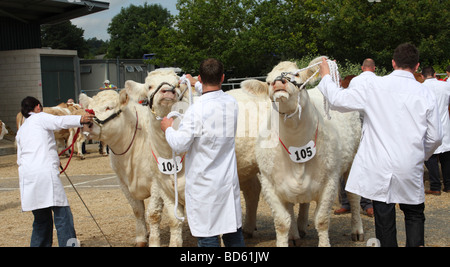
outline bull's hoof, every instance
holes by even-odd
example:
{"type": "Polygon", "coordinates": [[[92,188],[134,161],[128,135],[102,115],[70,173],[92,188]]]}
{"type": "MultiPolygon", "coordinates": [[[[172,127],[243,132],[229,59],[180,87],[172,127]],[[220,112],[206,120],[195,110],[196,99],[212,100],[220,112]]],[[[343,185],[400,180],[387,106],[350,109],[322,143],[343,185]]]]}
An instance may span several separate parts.
{"type": "Polygon", "coordinates": [[[300,247],[301,245],[301,239],[289,239],[288,244],[289,242],[289,247],[300,247]]]}
{"type": "Polygon", "coordinates": [[[364,241],[364,236],[363,232],[362,234],[355,233],[355,234],[352,233],[351,235],[352,241],[356,242],[360,242],[364,241]]]}
{"type": "Polygon", "coordinates": [[[147,247],[147,242],[137,242],[135,246],[136,247],[147,247]]]}

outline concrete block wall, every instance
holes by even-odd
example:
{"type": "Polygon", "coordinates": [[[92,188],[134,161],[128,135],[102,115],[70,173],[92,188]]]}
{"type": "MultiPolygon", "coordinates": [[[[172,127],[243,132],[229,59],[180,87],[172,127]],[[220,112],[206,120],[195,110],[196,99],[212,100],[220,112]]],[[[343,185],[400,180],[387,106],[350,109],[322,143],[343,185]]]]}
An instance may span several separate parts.
{"type": "Polygon", "coordinates": [[[20,106],[22,99],[28,96],[33,96],[43,102],[42,91],[41,60],[40,62],[41,55],[68,56],[77,56],[77,51],[67,50],[37,49],[26,49],[24,50],[0,51],[0,119],[14,131],[17,131],[15,119],[18,112],[20,112],[20,106]]]}

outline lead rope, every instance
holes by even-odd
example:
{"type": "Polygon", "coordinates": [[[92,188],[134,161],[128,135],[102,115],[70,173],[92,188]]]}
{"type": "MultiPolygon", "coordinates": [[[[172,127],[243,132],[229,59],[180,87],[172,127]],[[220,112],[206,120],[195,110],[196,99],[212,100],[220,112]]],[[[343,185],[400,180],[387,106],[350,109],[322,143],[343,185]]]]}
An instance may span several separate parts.
{"type": "MultiPolygon", "coordinates": [[[[330,70],[330,74],[333,82],[339,87],[337,88],[341,88],[340,83],[340,77],[338,67],[336,62],[328,59],[327,62],[329,66],[330,70]]],[[[286,73],[287,75],[291,75],[291,80],[294,80],[295,76],[296,75],[301,72],[312,68],[321,64],[323,62],[318,62],[314,64],[301,69],[299,69],[293,72],[286,73]]],[[[327,119],[330,121],[331,117],[329,113],[330,109],[330,105],[327,99],[324,96],[323,100],[324,104],[324,109],[327,119]]],[[[312,78],[319,74],[320,69],[319,69],[313,73],[300,87],[299,90],[301,91],[312,78]]],[[[290,114],[287,118],[285,115],[285,120],[288,118],[292,117],[297,111],[298,109],[299,117],[300,119],[301,114],[300,97],[300,93],[298,96],[298,104],[299,106],[297,110],[292,114],[290,114]]]]}
{"type": "MultiPolygon", "coordinates": [[[[177,176],[177,172],[178,168],[175,153],[175,152],[172,148],[172,155],[173,161],[175,165],[174,180],[175,200],[174,210],[174,214],[177,219],[183,222],[185,219],[185,217],[179,217],[177,213],[178,205],[178,185],[177,180],[178,180],[177,176]]],[[[183,116],[182,114],[176,111],[172,111],[166,116],[169,118],[178,117],[182,118],[183,116]]]]}
{"type": "Polygon", "coordinates": [[[67,179],[76,193],[86,209],[90,215],[97,227],[98,228],[105,239],[109,246],[110,247],[112,247],[112,245],[105,234],[95,218],[84,201],[80,194],[71,180],[67,174],[63,169],[61,165],[60,166],[61,170],[62,168],[62,173],[64,173],[67,179]]]}
{"type": "MultiPolygon", "coordinates": [[[[179,217],[177,213],[178,205],[178,184],[177,171],[176,171],[178,168],[175,153],[172,148],[172,155],[173,161],[175,165],[174,180],[175,199],[174,212],[174,216],[179,220],[183,222],[185,219],[185,217],[179,217]]],[[[186,78],[186,75],[183,75],[180,80],[180,84],[187,84],[187,89],[189,92],[189,106],[191,106],[193,101],[193,99],[190,80],[186,78]]],[[[182,118],[183,116],[182,114],[176,111],[172,111],[166,116],[169,118],[178,117],[182,118]]],[[[182,97],[181,95],[180,98],[182,97]]]]}

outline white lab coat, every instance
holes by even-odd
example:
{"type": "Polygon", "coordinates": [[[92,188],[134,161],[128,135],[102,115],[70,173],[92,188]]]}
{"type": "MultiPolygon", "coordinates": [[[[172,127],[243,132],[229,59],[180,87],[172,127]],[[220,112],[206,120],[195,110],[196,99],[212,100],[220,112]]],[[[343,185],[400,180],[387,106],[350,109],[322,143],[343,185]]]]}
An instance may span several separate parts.
{"type": "Polygon", "coordinates": [[[366,82],[369,78],[370,79],[377,77],[375,73],[371,71],[364,71],[359,75],[355,77],[351,80],[348,88],[357,87],[361,84],[366,82]]]}
{"type": "Polygon", "coordinates": [[[449,151],[450,151],[450,120],[449,115],[450,93],[450,83],[444,82],[445,81],[440,81],[435,78],[426,79],[423,84],[433,91],[436,96],[440,116],[440,120],[442,125],[443,138],[441,146],[438,147],[434,153],[435,154],[443,153],[449,151]]]}
{"type": "Polygon", "coordinates": [[[23,211],[28,211],[45,208],[53,206],[69,206],[67,198],[65,194],[64,189],[59,177],[59,170],[60,162],[57,151],[57,147],[53,130],[66,129],[76,127],[81,127],[80,120],[82,116],[55,116],[42,112],[38,113],[31,113],[30,117],[26,119],[23,125],[19,129],[16,136],[17,146],[17,163],[19,167],[19,178],[22,208],[23,211]]]}
{"type": "Polygon", "coordinates": [[[388,203],[419,204],[424,203],[423,164],[441,143],[442,137],[441,126],[435,96],[428,88],[416,81],[412,73],[399,69],[388,75],[367,80],[367,83],[356,88],[339,90],[328,74],[323,78],[318,87],[319,89],[330,102],[332,108],[343,112],[356,110],[365,112],[360,146],[354,160],[345,190],[369,199],[388,203]]]}
{"type": "Polygon", "coordinates": [[[242,226],[242,214],[240,200],[240,192],[235,151],[235,136],[237,124],[238,106],[234,98],[220,90],[203,94],[186,112],[177,131],[170,127],[166,130],[166,138],[169,144],[176,153],[187,152],[185,159],[186,186],[185,191],[187,218],[192,235],[198,237],[207,237],[234,232],[242,226]]]}

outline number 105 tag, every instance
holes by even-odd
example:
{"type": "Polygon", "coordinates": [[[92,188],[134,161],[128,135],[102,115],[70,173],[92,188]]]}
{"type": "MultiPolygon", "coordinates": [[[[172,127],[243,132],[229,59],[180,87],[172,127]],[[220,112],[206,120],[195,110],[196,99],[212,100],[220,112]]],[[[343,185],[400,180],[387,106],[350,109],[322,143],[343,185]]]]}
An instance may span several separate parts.
{"type": "Polygon", "coordinates": [[[311,140],[308,144],[302,147],[294,147],[292,146],[288,149],[290,154],[289,155],[292,161],[298,163],[303,163],[307,162],[312,159],[315,155],[316,153],[316,149],[315,144],[313,140],[311,140]]]}
{"type": "Polygon", "coordinates": [[[180,156],[176,156],[178,157],[175,157],[176,161],[177,164],[174,163],[173,159],[166,159],[159,157],[158,158],[158,167],[161,173],[166,174],[168,175],[173,174],[180,172],[182,168],[182,164],[181,160],[182,160],[180,156]]]}

